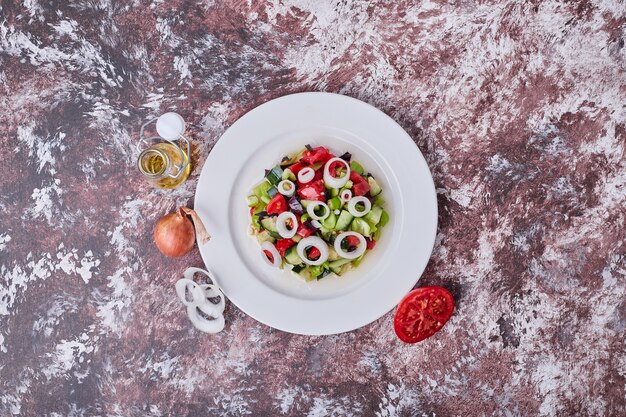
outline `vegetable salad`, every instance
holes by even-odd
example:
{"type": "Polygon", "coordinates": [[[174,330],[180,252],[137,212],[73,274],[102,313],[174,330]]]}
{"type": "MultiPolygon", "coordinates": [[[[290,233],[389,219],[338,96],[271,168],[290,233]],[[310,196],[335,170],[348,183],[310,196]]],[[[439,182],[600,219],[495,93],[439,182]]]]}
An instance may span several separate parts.
{"type": "Polygon", "coordinates": [[[389,222],[389,215],[385,210],[382,189],[373,176],[368,172],[346,152],[337,158],[325,147],[307,147],[294,155],[284,157],[279,164],[266,171],[264,179],[253,188],[247,199],[251,218],[250,232],[259,241],[263,259],[272,266],[279,268],[287,267],[307,281],[318,280],[332,274],[341,275],[360,264],[365,255],[374,248],[383,228],[389,222]]]}

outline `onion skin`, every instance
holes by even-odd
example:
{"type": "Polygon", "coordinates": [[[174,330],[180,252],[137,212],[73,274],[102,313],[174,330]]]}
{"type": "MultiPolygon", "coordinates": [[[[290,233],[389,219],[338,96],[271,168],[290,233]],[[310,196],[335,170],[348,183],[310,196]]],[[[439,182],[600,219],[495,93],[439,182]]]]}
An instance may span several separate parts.
{"type": "Polygon", "coordinates": [[[196,230],[194,230],[194,223],[189,219],[188,215],[192,216],[195,222],[195,229],[198,229],[198,234],[203,244],[210,238],[206,232],[201,221],[194,211],[185,207],[181,207],[177,212],[169,214],[160,219],[155,226],[153,234],[153,238],[156,245],[160,252],[169,257],[180,257],[185,255],[192,249],[196,239],[196,230]]]}

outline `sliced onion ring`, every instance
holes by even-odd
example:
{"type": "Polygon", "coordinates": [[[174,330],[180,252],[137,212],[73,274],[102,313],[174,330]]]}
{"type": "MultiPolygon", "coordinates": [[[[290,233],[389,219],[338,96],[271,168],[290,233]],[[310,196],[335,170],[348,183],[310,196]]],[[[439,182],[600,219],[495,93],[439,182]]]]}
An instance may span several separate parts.
{"type": "Polygon", "coordinates": [[[187,313],[192,324],[199,330],[208,333],[217,333],[224,329],[225,321],[224,316],[220,314],[216,317],[210,314],[206,314],[215,318],[213,320],[209,320],[199,314],[198,310],[202,307],[196,304],[187,306],[187,313]]]}
{"type": "Polygon", "coordinates": [[[314,227],[318,229],[322,227],[322,224],[317,220],[312,220],[311,223],[314,227]]]}
{"type": "Polygon", "coordinates": [[[368,213],[371,209],[371,203],[369,199],[363,196],[359,196],[357,197],[353,197],[348,203],[348,209],[349,213],[355,217],[362,217],[368,213]],[[361,202],[365,207],[363,211],[357,210],[356,205],[361,202]]]}
{"type": "Polygon", "coordinates": [[[307,212],[312,219],[317,220],[324,220],[330,215],[331,211],[329,207],[326,203],[319,201],[313,201],[308,204],[307,208],[307,212]],[[325,207],[324,208],[324,213],[322,216],[318,216],[315,212],[315,209],[319,206],[325,207]]]}
{"type": "Polygon", "coordinates": [[[186,306],[203,302],[205,298],[202,290],[199,285],[190,279],[184,278],[176,281],[175,287],[177,294],[179,298],[183,303],[186,306]],[[188,301],[187,292],[188,290],[193,300],[188,301]]]}
{"type": "Polygon", "coordinates": [[[298,226],[298,222],[296,217],[294,213],[290,212],[282,212],[277,218],[276,222],[276,226],[277,230],[281,237],[288,239],[292,238],[296,234],[298,226]],[[292,224],[291,230],[287,225],[287,220],[291,220],[292,224]]]}
{"type": "Polygon", "coordinates": [[[276,267],[280,267],[281,261],[281,257],[275,246],[270,242],[266,241],[261,244],[262,253],[262,258],[271,266],[276,267]],[[270,261],[264,252],[266,250],[271,253],[273,259],[270,261]]]}
{"type": "Polygon", "coordinates": [[[346,203],[349,202],[352,197],[352,191],[348,189],[347,189],[343,191],[342,190],[340,197],[342,201],[346,203]]]}
{"type": "Polygon", "coordinates": [[[335,240],[334,245],[335,250],[340,257],[347,259],[355,259],[359,257],[365,253],[367,246],[365,238],[360,234],[356,232],[348,231],[349,232],[344,232],[338,235],[335,240]],[[341,247],[341,242],[349,236],[354,236],[358,238],[359,244],[355,250],[351,252],[344,251],[341,247]]]}
{"type": "Polygon", "coordinates": [[[297,248],[297,252],[301,259],[306,263],[313,266],[317,266],[323,264],[328,259],[329,255],[329,250],[328,246],[326,242],[320,238],[316,236],[312,236],[301,239],[298,243],[297,248]],[[316,260],[309,260],[306,254],[306,249],[311,246],[317,248],[320,252],[320,257],[316,260]]]}
{"type": "Polygon", "coordinates": [[[336,157],[327,161],[324,168],[323,179],[324,177],[325,184],[331,188],[341,188],[346,184],[349,179],[350,173],[350,167],[348,163],[344,160],[340,158],[336,157]],[[346,173],[341,177],[333,177],[330,171],[331,165],[336,162],[340,163],[344,165],[346,169],[346,173]]]}
{"type": "Polygon", "coordinates": [[[295,189],[296,189],[295,185],[292,181],[288,180],[284,180],[280,182],[279,182],[277,186],[279,193],[285,196],[290,197],[295,193],[295,189]]]}
{"type": "Polygon", "coordinates": [[[203,313],[213,317],[217,317],[222,314],[225,308],[225,300],[223,294],[218,287],[210,284],[205,284],[198,286],[203,290],[204,294],[204,299],[202,303],[198,303],[198,307],[203,313]],[[214,298],[219,298],[218,303],[214,303],[210,300],[214,298]]]}
{"type": "Polygon", "coordinates": [[[315,171],[310,167],[305,167],[298,172],[298,181],[301,183],[308,183],[313,180],[313,179],[315,175],[315,171]]]}

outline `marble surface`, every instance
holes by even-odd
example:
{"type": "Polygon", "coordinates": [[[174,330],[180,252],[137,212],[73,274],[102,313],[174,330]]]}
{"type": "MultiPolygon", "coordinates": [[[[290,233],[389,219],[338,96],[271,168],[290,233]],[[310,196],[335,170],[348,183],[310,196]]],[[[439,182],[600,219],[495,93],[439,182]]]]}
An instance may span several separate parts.
{"type": "Polygon", "coordinates": [[[333,416],[626,415],[626,230],[626,47],[626,4],[621,1],[243,1],[167,2],[88,0],[66,2],[2,1],[0,29],[0,416],[230,416],[253,415],[333,416]],[[418,285],[443,285],[454,293],[458,305],[454,317],[437,336],[416,345],[404,345],[392,333],[393,312],[357,332],[327,337],[298,337],[268,328],[228,305],[226,330],[212,337],[192,329],[171,286],[186,267],[202,265],[197,249],[183,259],[165,259],[152,244],[151,230],[159,216],[192,202],[200,168],[223,131],[245,112],[272,98],[299,91],[329,91],[356,97],[380,108],[406,128],[424,154],[435,178],[440,208],[439,232],[432,259],[418,285]],[[132,151],[142,121],[167,110],[179,111],[192,125],[194,170],[186,185],[172,192],[154,191],[137,176],[132,151]]]}

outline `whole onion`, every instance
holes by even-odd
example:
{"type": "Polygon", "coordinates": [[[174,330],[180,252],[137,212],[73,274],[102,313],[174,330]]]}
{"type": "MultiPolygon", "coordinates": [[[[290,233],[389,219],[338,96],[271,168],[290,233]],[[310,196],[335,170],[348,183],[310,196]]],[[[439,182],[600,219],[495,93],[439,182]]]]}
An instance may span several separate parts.
{"type": "Polygon", "coordinates": [[[202,222],[194,210],[182,206],[177,212],[166,215],[158,221],[154,229],[153,237],[157,247],[164,255],[172,257],[179,257],[188,253],[192,248],[195,242],[197,233],[200,243],[206,243],[210,238],[202,222]]]}

